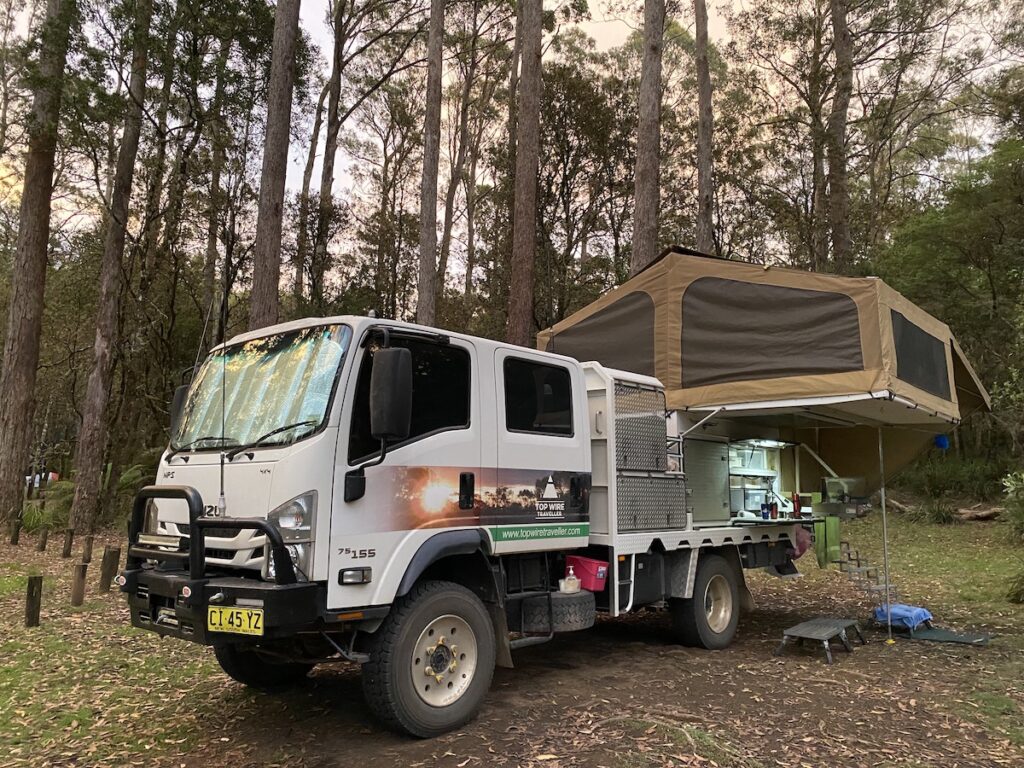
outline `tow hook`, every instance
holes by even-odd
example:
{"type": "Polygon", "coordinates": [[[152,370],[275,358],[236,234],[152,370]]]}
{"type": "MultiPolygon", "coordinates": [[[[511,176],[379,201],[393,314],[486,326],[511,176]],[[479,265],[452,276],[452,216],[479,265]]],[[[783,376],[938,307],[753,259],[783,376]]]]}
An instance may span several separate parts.
{"type": "Polygon", "coordinates": [[[217,592],[209,598],[208,602],[211,604],[217,604],[223,602],[225,598],[224,592],[217,592]]]}

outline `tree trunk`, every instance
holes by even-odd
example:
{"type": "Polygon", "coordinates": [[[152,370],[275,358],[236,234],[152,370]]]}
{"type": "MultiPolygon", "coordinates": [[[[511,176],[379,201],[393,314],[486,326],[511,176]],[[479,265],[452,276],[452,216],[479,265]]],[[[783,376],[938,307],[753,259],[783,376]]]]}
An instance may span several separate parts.
{"type": "Polygon", "coordinates": [[[476,175],[477,163],[476,148],[474,153],[470,161],[469,172],[465,180],[465,188],[467,210],[466,215],[466,266],[464,288],[464,294],[468,297],[473,293],[473,274],[476,264],[476,246],[475,242],[476,232],[476,175]]]}
{"type": "Polygon", "coordinates": [[[133,51],[125,120],[106,225],[100,277],[100,292],[94,348],[94,363],[88,382],[75,460],[76,484],[70,515],[71,526],[80,532],[92,530],[97,516],[107,438],[107,409],[114,366],[114,359],[122,283],[121,277],[131,191],[141,132],[147,73],[150,27],[153,11],[152,0],[137,0],[133,25],[133,51]]]}
{"type": "Polygon", "coordinates": [[[76,15],[76,0],[47,0],[45,26],[39,61],[39,79],[28,121],[28,150],[24,170],[18,233],[13,262],[2,372],[0,376],[0,523],[20,516],[24,486],[24,474],[30,459],[32,423],[35,403],[34,396],[41,334],[57,132],[71,22],[76,15]]]}
{"type": "Polygon", "coordinates": [[[296,63],[295,54],[299,22],[300,0],[279,0],[275,14],[271,69],[268,87],[267,114],[256,233],[253,251],[253,270],[249,326],[250,330],[276,324],[279,312],[280,255],[284,196],[289,145],[292,98],[296,63]]]}
{"type": "Polygon", "coordinates": [[[178,2],[169,23],[162,67],[160,96],[156,112],[156,148],[151,170],[143,219],[143,232],[140,239],[141,269],[139,292],[145,298],[153,281],[158,261],[158,241],[162,217],[161,208],[165,179],[167,149],[169,138],[168,117],[172,95],[177,59],[176,42],[183,14],[183,4],[178,2]]]}
{"type": "Polygon", "coordinates": [[[512,256],[506,338],[509,343],[529,346],[533,328],[533,300],[536,240],[537,181],[540,143],[541,54],[543,5],[542,0],[520,0],[519,6],[522,47],[516,123],[516,151],[512,256]]]}
{"type": "Polygon", "coordinates": [[[223,117],[223,108],[226,66],[232,44],[230,39],[226,38],[221,41],[221,47],[217,64],[217,77],[212,107],[213,115],[210,126],[212,149],[211,153],[210,186],[207,220],[206,247],[203,274],[203,312],[209,317],[216,317],[215,304],[217,292],[216,270],[218,258],[218,235],[222,202],[221,175],[226,157],[225,136],[227,129],[223,117]]]}
{"type": "Polygon", "coordinates": [[[708,20],[705,0],[694,0],[696,26],[695,49],[695,60],[698,90],[697,170],[698,174],[698,185],[696,231],[696,249],[706,254],[715,254],[713,211],[713,117],[712,94],[708,52],[708,20]]]}
{"type": "Polygon", "coordinates": [[[825,132],[822,120],[825,87],[823,67],[824,34],[821,1],[818,0],[814,25],[814,38],[807,87],[811,145],[812,179],[810,222],[811,270],[820,271],[826,266],[828,255],[826,178],[825,169],[825,132]]]}
{"type": "Polygon", "coordinates": [[[633,247],[631,261],[631,274],[636,274],[656,258],[658,249],[658,233],[660,198],[660,121],[662,86],[661,79],[665,10],[664,0],[645,0],[642,67],[639,91],[639,116],[637,134],[637,154],[635,170],[635,205],[633,247]]]}
{"type": "Polygon", "coordinates": [[[324,294],[324,282],[327,265],[327,247],[334,211],[333,196],[334,173],[340,128],[341,73],[344,65],[345,32],[342,25],[342,2],[335,0],[334,37],[331,74],[327,86],[328,98],[326,132],[319,190],[317,225],[314,231],[314,240],[311,267],[310,300],[317,311],[323,310],[324,294]]]}
{"type": "Polygon", "coordinates": [[[420,202],[419,265],[416,320],[422,325],[433,325],[435,321],[436,302],[437,240],[437,186],[440,145],[442,50],[444,27],[444,0],[431,0],[431,9],[428,38],[428,65],[424,122],[423,159],[420,202]]]}
{"type": "Polygon", "coordinates": [[[472,100],[472,91],[477,69],[477,43],[478,35],[476,15],[477,7],[474,3],[474,15],[472,36],[470,41],[469,60],[460,98],[456,156],[452,169],[445,200],[445,208],[437,270],[436,300],[439,304],[443,293],[451,246],[456,194],[462,184],[470,141],[469,120],[469,113],[472,100]]]}
{"type": "Polygon", "coordinates": [[[848,0],[831,0],[831,9],[835,58],[835,93],[828,123],[829,140],[827,144],[829,173],[829,209],[832,237],[832,255],[834,271],[841,273],[849,269],[852,259],[852,247],[849,223],[849,192],[847,174],[846,140],[848,115],[853,86],[853,43],[847,20],[848,0]]]}
{"type": "Polygon", "coordinates": [[[302,186],[299,197],[298,212],[298,226],[296,248],[293,264],[294,277],[293,290],[297,305],[304,295],[304,282],[303,275],[307,260],[308,251],[309,217],[309,196],[322,123],[324,107],[332,81],[328,81],[322,89],[316,106],[313,127],[311,132],[310,145],[304,169],[302,186]]]}
{"type": "Polygon", "coordinates": [[[520,68],[523,43],[522,16],[521,10],[517,10],[512,53],[509,72],[507,115],[507,137],[510,163],[514,162],[517,125],[517,98],[519,87],[520,68]]]}

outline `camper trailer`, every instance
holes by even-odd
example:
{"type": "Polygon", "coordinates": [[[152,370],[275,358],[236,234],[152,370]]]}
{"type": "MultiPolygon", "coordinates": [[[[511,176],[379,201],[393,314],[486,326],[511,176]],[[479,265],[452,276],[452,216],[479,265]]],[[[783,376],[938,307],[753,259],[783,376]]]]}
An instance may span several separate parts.
{"type": "Polygon", "coordinates": [[[853,434],[916,409],[941,406],[944,426],[961,417],[954,392],[968,380],[956,374],[948,328],[938,336],[948,390],[915,404],[916,385],[866,367],[887,364],[885,354],[864,347],[862,310],[881,318],[879,303],[855,304],[852,331],[807,363],[804,349],[777,358],[787,367],[787,387],[832,376],[817,369],[841,361],[858,391],[839,402],[804,389],[784,399],[768,387],[751,400],[744,375],[756,376],[763,388],[771,371],[753,360],[742,370],[720,358],[724,378],[704,370],[694,382],[679,376],[680,350],[688,366],[686,287],[681,294],[645,293],[649,271],[612,293],[608,303],[541,334],[539,351],[401,322],[350,316],[301,320],[243,334],[212,350],[192,382],[175,395],[170,445],[160,461],[157,482],[138,493],[131,516],[127,567],[118,579],[137,628],[211,647],[225,673],[248,686],[273,691],[300,680],[318,663],[358,662],[368,706],[385,724],[423,738],[454,729],[475,715],[497,666],[512,666],[514,650],[592,626],[598,614],[615,617],[648,606],[665,606],[681,642],[711,650],[729,645],[748,598],[744,570],[763,567],[780,576],[797,572],[792,559],[816,511],[787,503],[823,475],[822,465],[840,458],[817,421],[860,408],[871,417],[846,417],[853,434]],[[839,347],[855,335],[861,358],[839,347]],[[592,354],[583,348],[602,336],[607,343],[592,354]]]}

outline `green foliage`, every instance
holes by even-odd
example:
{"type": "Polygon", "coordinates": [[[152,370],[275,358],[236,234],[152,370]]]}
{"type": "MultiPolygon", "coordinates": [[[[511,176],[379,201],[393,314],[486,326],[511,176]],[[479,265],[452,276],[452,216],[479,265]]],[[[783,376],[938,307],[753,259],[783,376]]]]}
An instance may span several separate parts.
{"type": "Polygon", "coordinates": [[[1010,526],[1013,540],[1024,545],[1024,472],[1019,471],[1007,475],[1003,480],[1003,484],[1006,495],[1006,516],[1010,526]]]}
{"type": "Polygon", "coordinates": [[[998,428],[982,449],[993,456],[1019,446],[1024,440],[1024,302],[1024,219],[1021,215],[1021,201],[1024,197],[1024,140],[1005,139],[997,143],[988,155],[974,162],[953,178],[941,201],[906,220],[897,231],[890,247],[875,260],[875,273],[951,326],[978,372],[992,392],[998,428]]]}
{"type": "Polygon", "coordinates": [[[1024,604],[1024,570],[1011,579],[1007,593],[1007,597],[1010,602],[1018,604],[1024,604]]]}
{"type": "Polygon", "coordinates": [[[932,524],[943,525],[959,524],[961,520],[957,515],[953,504],[943,498],[934,498],[928,500],[923,506],[921,510],[921,516],[924,521],[932,524]]]}
{"type": "Polygon", "coordinates": [[[948,497],[959,497],[973,499],[992,499],[999,496],[1002,479],[1007,467],[1001,462],[982,458],[959,457],[955,455],[932,453],[924,457],[903,471],[894,485],[915,495],[933,499],[944,499],[948,497]]]}
{"type": "Polygon", "coordinates": [[[22,519],[23,529],[29,532],[35,532],[45,527],[51,530],[57,530],[67,527],[71,505],[74,492],[74,483],[70,481],[57,481],[47,484],[45,491],[45,503],[40,499],[32,499],[25,504],[22,519]]]}

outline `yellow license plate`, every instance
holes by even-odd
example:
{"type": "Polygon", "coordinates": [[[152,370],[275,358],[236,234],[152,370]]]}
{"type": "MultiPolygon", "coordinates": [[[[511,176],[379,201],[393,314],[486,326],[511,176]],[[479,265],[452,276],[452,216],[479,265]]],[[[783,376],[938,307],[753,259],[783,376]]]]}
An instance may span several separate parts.
{"type": "Polygon", "coordinates": [[[262,609],[208,606],[207,627],[208,631],[262,636],[264,632],[264,617],[262,609]]]}

